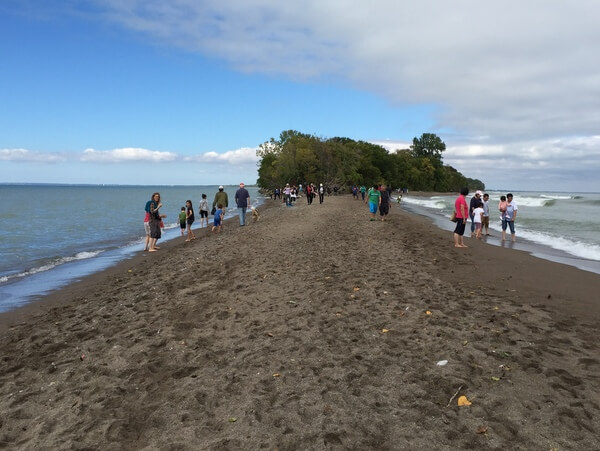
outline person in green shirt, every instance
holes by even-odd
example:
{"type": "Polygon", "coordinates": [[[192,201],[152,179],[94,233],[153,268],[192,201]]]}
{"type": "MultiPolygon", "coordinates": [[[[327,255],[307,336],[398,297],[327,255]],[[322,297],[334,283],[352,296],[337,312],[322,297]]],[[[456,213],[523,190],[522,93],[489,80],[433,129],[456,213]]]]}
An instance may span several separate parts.
{"type": "Polygon", "coordinates": [[[363,185],[360,186],[360,190],[361,196],[363,201],[365,201],[365,199],[366,191],[367,191],[365,186],[363,185]]]}
{"type": "Polygon", "coordinates": [[[186,229],[186,225],[187,227],[186,221],[187,217],[185,207],[181,207],[181,211],[178,217],[179,219],[181,234],[182,238],[184,236],[184,232],[186,229]]]}
{"type": "Polygon", "coordinates": [[[379,191],[379,187],[376,183],[372,188],[370,188],[367,194],[368,201],[371,218],[370,217],[371,222],[376,220],[376,214],[380,204],[381,204],[381,192],[379,191]]]}

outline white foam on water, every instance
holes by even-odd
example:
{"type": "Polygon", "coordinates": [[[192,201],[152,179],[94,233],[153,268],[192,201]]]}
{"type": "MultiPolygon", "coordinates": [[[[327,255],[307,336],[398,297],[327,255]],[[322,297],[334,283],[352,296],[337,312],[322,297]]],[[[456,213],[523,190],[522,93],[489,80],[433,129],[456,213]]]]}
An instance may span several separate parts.
{"type": "Polygon", "coordinates": [[[518,207],[524,206],[525,207],[543,207],[553,202],[555,199],[550,198],[534,197],[518,197],[520,198],[515,198],[515,202],[518,207]]]}
{"type": "Polygon", "coordinates": [[[436,209],[441,210],[447,208],[446,203],[442,197],[423,198],[411,197],[406,197],[406,196],[402,198],[401,202],[403,202],[428,208],[436,209]]]}
{"type": "MultiPolygon", "coordinates": [[[[555,236],[547,233],[529,230],[521,227],[517,229],[517,239],[519,236],[530,241],[563,251],[574,256],[590,260],[600,261],[600,246],[570,239],[565,237],[555,236]]],[[[510,234],[510,230],[507,230],[507,238],[510,234]]]]}
{"type": "Polygon", "coordinates": [[[544,195],[543,193],[540,197],[549,199],[560,200],[569,200],[574,198],[571,196],[550,195],[544,195]]]}
{"type": "Polygon", "coordinates": [[[100,250],[99,251],[85,252],[79,252],[73,256],[61,257],[43,265],[13,275],[5,276],[0,279],[0,283],[5,283],[12,279],[20,278],[28,276],[42,272],[48,271],[60,265],[70,262],[92,258],[98,255],[104,251],[100,250]]]}

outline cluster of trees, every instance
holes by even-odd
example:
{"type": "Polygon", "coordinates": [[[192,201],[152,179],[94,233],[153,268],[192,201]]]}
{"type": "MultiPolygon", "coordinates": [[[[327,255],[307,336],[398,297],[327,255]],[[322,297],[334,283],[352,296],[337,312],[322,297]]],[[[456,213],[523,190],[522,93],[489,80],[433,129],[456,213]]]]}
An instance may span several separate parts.
{"type": "Polygon", "coordinates": [[[450,166],[443,164],[442,155],[446,147],[444,142],[435,134],[425,133],[419,138],[414,138],[410,148],[390,153],[383,147],[367,142],[338,137],[325,139],[291,130],[281,132],[278,141],[273,138],[260,146],[257,154],[260,158],[257,184],[264,189],[273,189],[287,184],[322,183],[326,186],[345,188],[357,183],[371,186],[376,183],[384,183],[395,188],[406,188],[413,190],[448,192],[456,192],[467,185],[470,190],[486,188],[480,180],[467,178],[450,166]]]}

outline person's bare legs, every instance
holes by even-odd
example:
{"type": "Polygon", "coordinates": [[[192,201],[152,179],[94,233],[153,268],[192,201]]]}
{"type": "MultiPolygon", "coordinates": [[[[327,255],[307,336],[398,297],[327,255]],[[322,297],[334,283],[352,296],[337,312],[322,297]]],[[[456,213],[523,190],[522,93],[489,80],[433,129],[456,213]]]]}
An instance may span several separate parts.
{"type": "Polygon", "coordinates": [[[463,248],[468,246],[464,245],[463,236],[460,235],[456,233],[454,233],[454,246],[458,248],[463,248]]]}
{"type": "Polygon", "coordinates": [[[145,246],[144,251],[147,251],[149,248],[150,239],[151,239],[149,235],[146,235],[145,246]]]}

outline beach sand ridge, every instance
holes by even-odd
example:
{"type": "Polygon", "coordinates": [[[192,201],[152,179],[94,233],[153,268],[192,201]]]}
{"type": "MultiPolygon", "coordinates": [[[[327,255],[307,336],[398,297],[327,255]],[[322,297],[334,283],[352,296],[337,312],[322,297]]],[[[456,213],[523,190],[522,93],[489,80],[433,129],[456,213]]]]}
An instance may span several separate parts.
{"type": "Polygon", "coordinates": [[[236,218],[226,223],[220,235],[197,230],[194,243],[165,243],[160,252],[140,256],[53,295],[53,301],[1,328],[2,366],[0,373],[0,448],[15,449],[574,449],[600,449],[600,346],[597,340],[600,306],[596,305],[600,276],[540,260],[523,253],[467,240],[470,249],[454,249],[451,235],[393,205],[388,222],[369,221],[367,205],[348,196],[333,196],[309,207],[302,198],[291,208],[267,199],[259,221],[239,228],[236,218]],[[456,400],[465,395],[472,405],[459,407],[456,400]]]}

